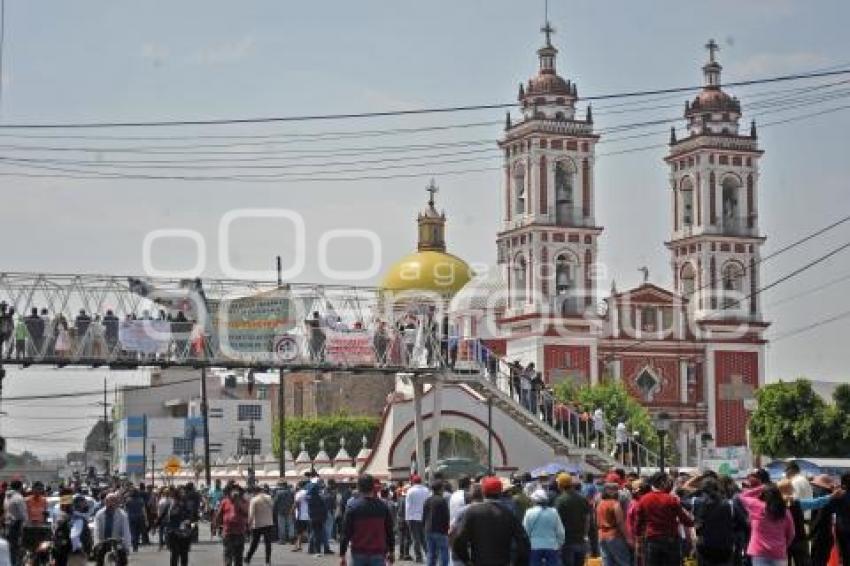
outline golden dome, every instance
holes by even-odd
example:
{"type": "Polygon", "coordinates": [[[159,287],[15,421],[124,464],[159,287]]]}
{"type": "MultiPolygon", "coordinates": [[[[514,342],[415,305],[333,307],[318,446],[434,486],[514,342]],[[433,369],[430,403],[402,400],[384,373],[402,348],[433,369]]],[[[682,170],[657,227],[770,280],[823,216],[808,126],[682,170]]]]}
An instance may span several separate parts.
{"type": "Polygon", "coordinates": [[[450,295],[457,293],[460,289],[470,281],[473,275],[469,266],[465,261],[449,253],[437,251],[419,251],[406,256],[394,264],[386,273],[381,284],[382,289],[389,292],[424,291],[450,295]]]}

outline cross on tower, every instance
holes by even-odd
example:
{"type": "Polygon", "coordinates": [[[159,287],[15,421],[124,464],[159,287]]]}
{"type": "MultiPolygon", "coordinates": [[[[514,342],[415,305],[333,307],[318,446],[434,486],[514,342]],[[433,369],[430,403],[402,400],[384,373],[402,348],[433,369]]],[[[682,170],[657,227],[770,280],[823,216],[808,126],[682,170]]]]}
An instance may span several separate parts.
{"type": "Polygon", "coordinates": [[[751,385],[744,383],[742,375],[732,375],[730,378],[730,383],[719,385],[720,400],[727,401],[740,401],[753,398],[754,389],[751,385]]]}
{"type": "Polygon", "coordinates": [[[710,39],[708,43],[704,47],[709,51],[710,57],[710,63],[715,63],[715,56],[716,52],[720,50],[720,46],[716,42],[714,39],[710,39]]]}
{"type": "Polygon", "coordinates": [[[440,190],[436,185],[434,179],[432,178],[429,184],[425,190],[430,193],[428,204],[433,207],[435,203],[434,198],[435,193],[436,193],[440,190]]]}
{"type": "Polygon", "coordinates": [[[555,32],[555,28],[551,26],[550,21],[549,23],[548,18],[541,30],[545,35],[546,37],[546,45],[549,46],[551,45],[551,34],[555,32]]]}

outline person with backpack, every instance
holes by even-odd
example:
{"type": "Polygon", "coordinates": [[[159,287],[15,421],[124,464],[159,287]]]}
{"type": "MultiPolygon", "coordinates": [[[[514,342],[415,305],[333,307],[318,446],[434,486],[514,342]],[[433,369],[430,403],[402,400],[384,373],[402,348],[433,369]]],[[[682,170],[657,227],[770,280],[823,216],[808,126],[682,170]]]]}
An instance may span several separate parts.
{"type": "Polygon", "coordinates": [[[165,513],[164,530],[168,548],[170,552],[170,566],[188,566],[193,530],[193,513],[186,501],[185,492],[181,487],[174,495],[165,513]]]}
{"type": "Polygon", "coordinates": [[[273,501],[274,516],[277,518],[278,542],[282,545],[292,540],[294,533],[294,494],[288,483],[284,482],[275,493],[273,501]]]}
{"type": "Polygon", "coordinates": [[[325,524],[328,514],[328,510],[325,502],[322,496],[319,484],[316,482],[311,482],[307,488],[307,505],[309,513],[310,527],[311,531],[308,548],[308,552],[317,556],[333,554],[330,548],[326,535],[325,524]]]}
{"type": "Polygon", "coordinates": [[[530,540],[530,547],[529,566],[557,566],[561,564],[559,551],[565,540],[565,534],[564,527],[557,512],[550,504],[550,498],[548,493],[542,489],[538,489],[530,496],[535,505],[526,512],[523,521],[523,526],[530,540]]]}

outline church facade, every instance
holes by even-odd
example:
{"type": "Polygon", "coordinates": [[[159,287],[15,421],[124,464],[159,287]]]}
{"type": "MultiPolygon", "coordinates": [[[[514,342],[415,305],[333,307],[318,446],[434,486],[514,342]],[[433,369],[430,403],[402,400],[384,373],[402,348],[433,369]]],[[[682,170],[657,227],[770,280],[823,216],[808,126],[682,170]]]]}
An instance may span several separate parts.
{"type": "Polygon", "coordinates": [[[671,432],[682,463],[695,463],[700,445],[711,442],[718,447],[745,447],[747,412],[755,389],[764,382],[765,328],[759,297],[760,249],[765,240],[758,226],[759,149],[755,123],[741,127],[741,103],[723,90],[715,42],[708,43],[709,58],[703,68],[704,84],[694,99],[685,103],[686,135],[679,140],[673,127],[665,163],[669,170],[670,235],[666,245],[674,286],[669,289],[650,283],[647,270],[641,286],[599,297],[596,283],[599,241],[605,230],[596,220],[595,147],[601,136],[595,132],[591,106],[580,111],[577,85],[556,73],[557,50],[550,41],[551,27],[547,24],[537,73],[519,88],[520,118],[507,116],[504,135],[498,144],[503,153],[502,207],[501,230],[496,234],[498,274],[468,283],[454,299],[452,316],[462,337],[483,337],[489,346],[508,361],[533,362],[549,385],[568,379],[577,384],[595,384],[606,378],[619,381],[654,414],[666,412],[674,422],[671,432]]]}

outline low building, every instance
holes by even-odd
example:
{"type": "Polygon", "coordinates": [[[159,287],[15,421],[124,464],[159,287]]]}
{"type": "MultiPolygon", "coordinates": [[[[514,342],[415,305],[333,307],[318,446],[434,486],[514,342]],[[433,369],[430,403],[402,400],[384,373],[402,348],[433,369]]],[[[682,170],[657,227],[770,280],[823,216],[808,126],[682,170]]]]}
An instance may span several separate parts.
{"type": "MultiPolygon", "coordinates": [[[[173,456],[180,458],[187,466],[196,467],[193,463],[202,458],[204,453],[204,433],[201,405],[200,371],[185,369],[169,369],[156,372],[152,375],[150,386],[126,388],[116,392],[113,413],[115,433],[112,438],[113,452],[113,470],[136,482],[152,475],[159,477],[167,459],[173,456]]],[[[207,375],[207,389],[209,402],[210,458],[247,456],[252,450],[256,456],[271,450],[271,427],[273,418],[269,401],[265,400],[259,388],[240,387],[234,375],[211,372],[207,375]]]]}

